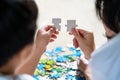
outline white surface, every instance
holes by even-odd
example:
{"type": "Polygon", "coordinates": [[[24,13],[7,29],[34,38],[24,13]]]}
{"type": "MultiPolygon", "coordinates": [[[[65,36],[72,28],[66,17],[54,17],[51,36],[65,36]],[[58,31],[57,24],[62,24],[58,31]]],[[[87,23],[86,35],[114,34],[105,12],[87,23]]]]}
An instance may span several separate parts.
{"type": "Polygon", "coordinates": [[[103,26],[100,22],[96,16],[94,5],[94,0],[36,0],[39,7],[40,13],[39,17],[38,22],[39,27],[41,27],[41,25],[46,24],[52,24],[52,18],[61,18],[62,20],[61,26],[61,30],[60,35],[59,34],[57,41],[53,43],[48,46],[49,48],[53,48],[57,46],[66,46],[67,43],[72,43],[72,40],[73,36],[68,35],[68,32],[67,34],[65,24],[67,24],[67,20],[76,20],[77,23],[76,23],[79,27],[80,28],[81,28],[92,31],[95,33],[95,39],[97,47],[98,47],[103,44],[106,40],[103,36],[104,31],[103,26]]]}

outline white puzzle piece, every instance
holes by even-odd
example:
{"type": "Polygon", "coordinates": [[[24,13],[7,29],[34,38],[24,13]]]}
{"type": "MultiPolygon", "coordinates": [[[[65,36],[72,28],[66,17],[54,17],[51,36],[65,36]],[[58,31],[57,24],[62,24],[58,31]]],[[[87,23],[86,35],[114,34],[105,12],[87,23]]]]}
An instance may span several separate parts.
{"type": "Polygon", "coordinates": [[[76,20],[67,20],[67,25],[64,25],[67,27],[67,31],[71,31],[71,29],[77,27],[79,25],[76,25],[76,20]]]}
{"type": "Polygon", "coordinates": [[[52,22],[54,25],[52,26],[56,27],[60,32],[61,28],[61,24],[60,26],[61,20],[61,18],[54,18],[53,17],[52,22]]]}

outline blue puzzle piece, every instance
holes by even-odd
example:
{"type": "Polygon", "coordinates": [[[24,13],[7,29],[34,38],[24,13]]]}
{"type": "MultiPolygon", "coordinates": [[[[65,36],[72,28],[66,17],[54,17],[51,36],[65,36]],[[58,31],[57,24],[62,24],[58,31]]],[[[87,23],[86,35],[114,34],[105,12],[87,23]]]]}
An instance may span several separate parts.
{"type": "Polygon", "coordinates": [[[72,75],[67,74],[66,76],[66,80],[73,80],[74,76],[72,75]]]}
{"type": "Polygon", "coordinates": [[[37,69],[41,70],[42,69],[45,67],[45,64],[39,64],[37,67],[37,69]]]}
{"type": "Polygon", "coordinates": [[[56,73],[58,74],[50,75],[49,74],[49,78],[52,79],[56,79],[61,77],[63,75],[56,73]]]}
{"type": "Polygon", "coordinates": [[[62,48],[64,47],[59,46],[55,48],[54,53],[60,53],[66,51],[62,48]]]}
{"type": "Polygon", "coordinates": [[[56,62],[66,62],[66,61],[65,57],[63,57],[57,56],[56,62]]]}
{"type": "Polygon", "coordinates": [[[77,49],[74,47],[69,47],[70,52],[71,51],[75,51],[77,49]]]}
{"type": "Polygon", "coordinates": [[[78,80],[86,80],[86,78],[84,77],[77,77],[76,75],[75,79],[78,80]]]}
{"type": "Polygon", "coordinates": [[[80,57],[82,55],[80,50],[76,50],[76,56],[80,57]]]}
{"type": "Polygon", "coordinates": [[[32,77],[36,80],[40,80],[38,76],[34,76],[32,77]]]}
{"type": "Polygon", "coordinates": [[[54,52],[52,51],[48,51],[48,50],[44,53],[48,56],[53,56],[54,54],[54,52]]]}

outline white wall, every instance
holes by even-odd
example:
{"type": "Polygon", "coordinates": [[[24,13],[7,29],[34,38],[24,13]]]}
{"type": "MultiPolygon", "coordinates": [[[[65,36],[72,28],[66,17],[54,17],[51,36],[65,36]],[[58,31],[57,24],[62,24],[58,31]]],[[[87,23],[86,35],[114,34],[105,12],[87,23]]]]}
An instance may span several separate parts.
{"type": "Polygon", "coordinates": [[[46,24],[51,24],[52,20],[52,18],[61,18],[62,20],[62,30],[59,35],[57,41],[49,45],[49,48],[52,48],[56,46],[66,46],[67,43],[72,43],[72,36],[69,36],[66,31],[66,27],[64,26],[67,22],[68,19],[74,19],[76,20],[78,25],[79,25],[79,28],[83,28],[87,30],[91,30],[95,33],[95,37],[96,45],[99,46],[105,42],[106,40],[103,36],[102,34],[104,33],[103,25],[98,20],[95,13],[94,2],[93,0],[36,0],[39,7],[40,13],[39,17],[38,22],[39,27],[41,27],[41,25],[46,24]]]}

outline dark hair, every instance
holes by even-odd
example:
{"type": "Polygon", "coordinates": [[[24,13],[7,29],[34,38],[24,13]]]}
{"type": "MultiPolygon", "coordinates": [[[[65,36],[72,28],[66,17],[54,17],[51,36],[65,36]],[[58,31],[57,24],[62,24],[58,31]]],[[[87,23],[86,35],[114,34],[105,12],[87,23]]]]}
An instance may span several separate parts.
{"type": "Polygon", "coordinates": [[[100,18],[101,20],[102,18],[103,23],[110,29],[116,33],[119,33],[120,31],[120,0],[96,0],[96,10],[97,14],[100,18]]]}
{"type": "Polygon", "coordinates": [[[14,56],[23,48],[27,45],[33,43],[35,33],[36,29],[36,23],[38,12],[37,6],[36,5],[34,1],[35,0],[1,0],[0,3],[0,67],[1,67],[8,63],[9,60],[14,56]]]}

